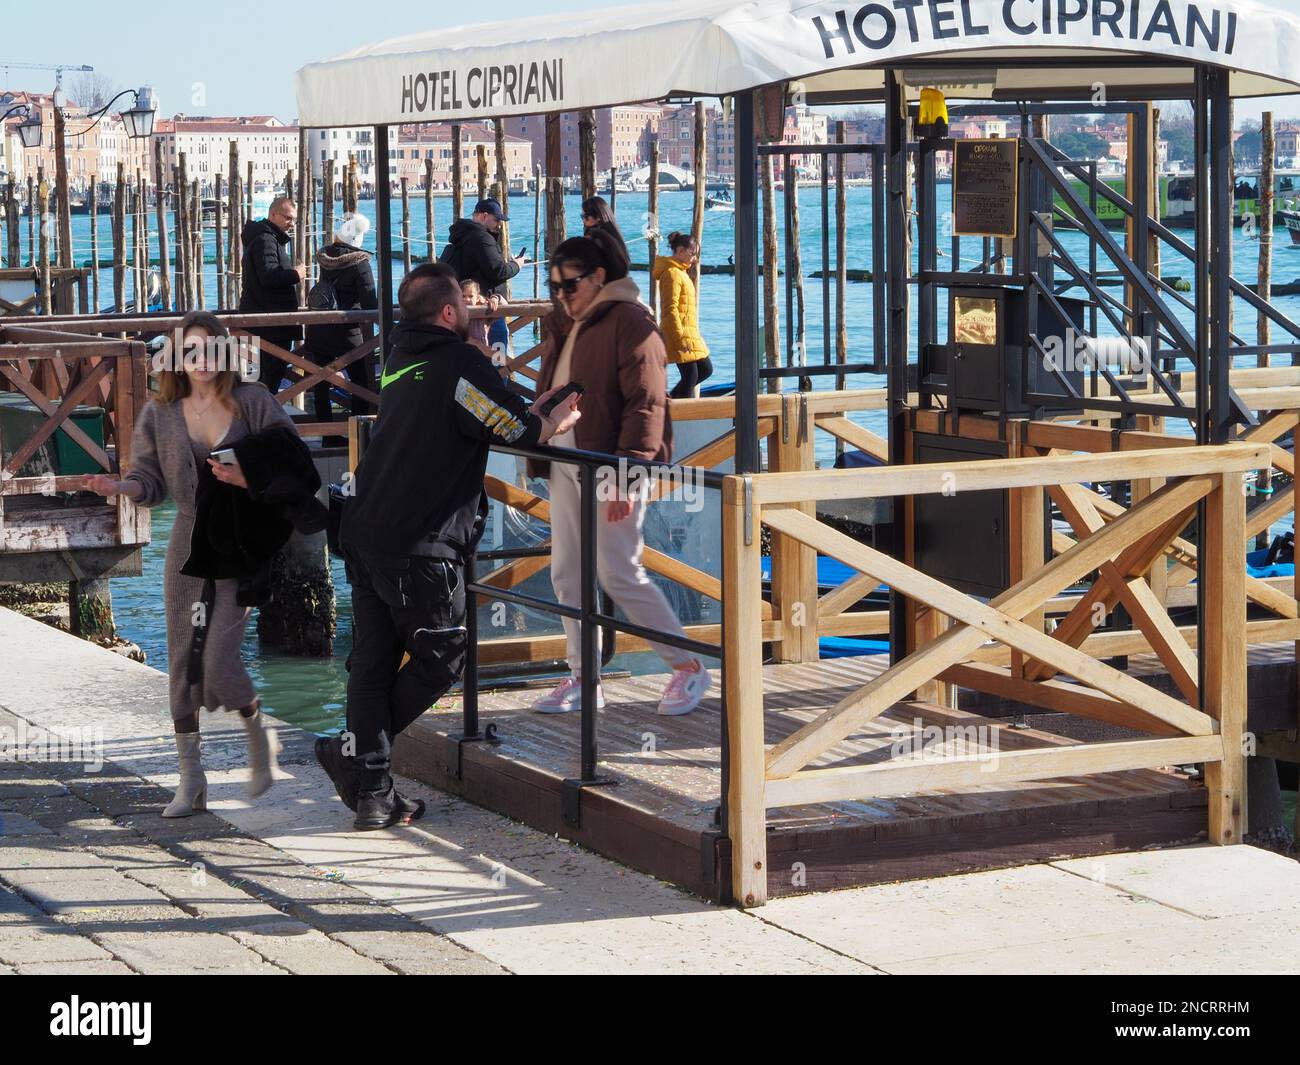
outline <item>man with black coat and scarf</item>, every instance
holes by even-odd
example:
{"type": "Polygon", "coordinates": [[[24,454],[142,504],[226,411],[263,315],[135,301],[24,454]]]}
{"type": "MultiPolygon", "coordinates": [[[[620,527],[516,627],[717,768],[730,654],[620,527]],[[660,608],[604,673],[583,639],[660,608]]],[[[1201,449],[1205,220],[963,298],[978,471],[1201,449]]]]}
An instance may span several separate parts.
{"type": "Polygon", "coordinates": [[[382,374],[379,415],[341,519],[340,540],[352,589],[353,647],[348,663],[347,734],[317,741],[316,754],[346,805],[355,810],[357,829],[379,829],[413,820],[423,812],[423,804],[403,799],[392,785],[390,761],[393,740],[460,679],[466,652],[464,566],[482,534],[487,507],[483,484],[491,441],[533,447],[577,423],[576,397],[569,397],[544,417],[538,411],[550,392],[538,397],[533,407],[505,386],[489,359],[467,341],[468,313],[455,272],[443,263],[420,265],[405,278],[397,294],[401,315],[382,374]]]}
{"type": "MultiPolygon", "coordinates": [[[[249,221],[242,230],[242,275],[239,311],[245,313],[263,313],[293,311],[299,308],[299,286],[308,274],[304,262],[294,262],[288,251],[290,235],[296,223],[297,207],[289,196],[278,196],[272,201],[266,219],[249,221]]],[[[287,351],[291,344],[301,339],[301,327],[292,324],[284,326],[260,326],[247,329],[248,333],[287,351]]],[[[287,369],[286,361],[267,352],[260,352],[259,380],[273,395],[277,394],[287,369]]]]}

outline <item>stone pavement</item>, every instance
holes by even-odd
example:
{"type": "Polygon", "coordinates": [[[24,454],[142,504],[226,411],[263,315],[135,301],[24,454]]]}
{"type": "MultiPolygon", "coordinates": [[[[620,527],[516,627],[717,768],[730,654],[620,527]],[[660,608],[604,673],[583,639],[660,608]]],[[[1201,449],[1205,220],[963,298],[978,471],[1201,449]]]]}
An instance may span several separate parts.
{"type": "Polygon", "coordinates": [[[269,794],[251,804],[243,798],[243,730],[216,717],[203,720],[211,813],[173,822],[157,816],[176,779],[162,674],[0,609],[0,725],[98,729],[106,764],[96,773],[66,762],[0,763],[0,968],[20,972],[598,972],[851,973],[934,972],[1280,972],[1300,969],[1300,863],[1250,847],[1198,847],[1110,856],[777,900],[751,913],[715,907],[616,863],[419,784],[409,786],[430,804],[422,822],[386,833],[357,833],[310,754],[310,737],[286,728],[281,778],[269,794]]]}

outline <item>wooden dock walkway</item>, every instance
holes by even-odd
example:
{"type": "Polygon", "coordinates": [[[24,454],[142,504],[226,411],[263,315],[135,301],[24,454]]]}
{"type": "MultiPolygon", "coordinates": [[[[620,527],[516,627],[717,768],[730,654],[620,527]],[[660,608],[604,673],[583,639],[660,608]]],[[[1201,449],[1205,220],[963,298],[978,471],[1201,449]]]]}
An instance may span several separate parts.
{"type": "MultiPolygon", "coordinates": [[[[606,708],[599,716],[600,773],[615,783],[582,789],[579,825],[565,822],[563,781],[577,774],[580,715],[539,715],[530,709],[543,687],[480,691],[480,724],[495,727],[500,744],[456,742],[462,726],[459,702],[449,701],[427,713],[400,738],[395,753],[396,770],[718,900],[728,897],[730,854],[715,820],[721,787],[720,679],[716,674],[711,696],[691,715],[671,719],[654,714],[665,676],[643,676],[605,682],[606,708]]],[[[984,869],[1193,839],[1206,830],[1206,790],[1190,775],[1170,768],[1105,773],[1043,781],[978,785],[961,792],[940,788],[903,796],[770,809],[767,816],[768,886],[771,896],[984,869]]],[[[920,732],[925,758],[949,757],[964,737],[969,753],[1071,745],[1076,740],[998,719],[913,701],[900,703],[820,756],[815,766],[879,763],[901,754],[920,732]]],[[[774,744],[886,669],[883,655],[764,666],[765,740],[774,744]]]]}

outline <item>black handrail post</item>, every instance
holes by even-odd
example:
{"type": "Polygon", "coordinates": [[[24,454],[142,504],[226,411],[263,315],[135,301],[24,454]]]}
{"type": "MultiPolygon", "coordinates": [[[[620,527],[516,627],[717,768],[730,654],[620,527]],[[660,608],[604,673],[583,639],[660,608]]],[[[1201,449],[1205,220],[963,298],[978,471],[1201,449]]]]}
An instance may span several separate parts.
{"type": "Polygon", "coordinates": [[[377,272],[377,287],[380,343],[379,360],[382,366],[388,352],[393,324],[394,296],[392,278],[391,219],[390,205],[391,191],[389,179],[389,126],[377,124],[374,128],[375,148],[375,189],[377,272]]]}
{"type": "Polygon", "coordinates": [[[463,719],[463,739],[476,739],[480,737],[479,727],[477,633],[478,595],[471,589],[476,580],[476,553],[471,553],[465,565],[465,624],[467,644],[462,689],[463,719]]]}
{"type": "Polygon", "coordinates": [[[594,469],[590,464],[584,463],[579,466],[581,517],[581,766],[580,778],[583,783],[595,781],[598,755],[596,731],[597,695],[600,668],[597,644],[599,628],[595,620],[597,611],[596,594],[596,556],[597,516],[594,469]]]}

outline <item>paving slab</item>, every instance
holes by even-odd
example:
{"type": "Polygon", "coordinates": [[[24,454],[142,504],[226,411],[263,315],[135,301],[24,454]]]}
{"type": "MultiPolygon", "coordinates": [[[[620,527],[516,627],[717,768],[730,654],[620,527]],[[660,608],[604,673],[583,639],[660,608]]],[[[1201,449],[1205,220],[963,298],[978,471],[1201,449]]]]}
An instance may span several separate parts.
{"type": "Polygon", "coordinates": [[[1115,889],[1157,901],[1163,905],[1204,918],[1257,915],[1281,911],[1300,917],[1300,863],[1283,855],[1247,845],[1217,846],[1208,845],[1116,854],[1053,863],[1056,868],[1082,876],[1100,878],[1115,889]]]}
{"type": "Polygon", "coordinates": [[[1072,937],[1055,943],[1027,943],[890,964],[890,973],[917,974],[1152,975],[1279,975],[1300,973],[1300,955],[1291,947],[1300,942],[1300,923],[1286,923],[1269,914],[1262,919],[1253,916],[1203,920],[1193,934],[1173,936],[1162,930],[1131,933],[1102,933],[1072,937]]]}
{"type": "Polygon", "coordinates": [[[762,920],[887,971],[897,971],[900,963],[922,961],[937,965],[945,956],[1038,945],[1057,950],[1072,937],[1086,935],[1101,927],[1120,935],[1150,930],[1169,937],[1192,937],[1200,933],[1203,921],[1148,900],[1123,894],[1109,886],[1047,866],[1024,867],[776,899],[755,913],[762,920]]]}
{"type": "Polygon", "coordinates": [[[79,976],[102,975],[136,975],[135,971],[122,962],[114,959],[95,961],[71,961],[63,962],[53,961],[28,964],[17,967],[16,971],[17,975],[58,975],[79,976]]]}
{"type": "Polygon", "coordinates": [[[270,964],[254,951],[228,936],[213,932],[110,932],[96,933],[95,941],[133,969],[151,974],[230,973],[244,975],[262,975],[285,971],[270,964]]]}

